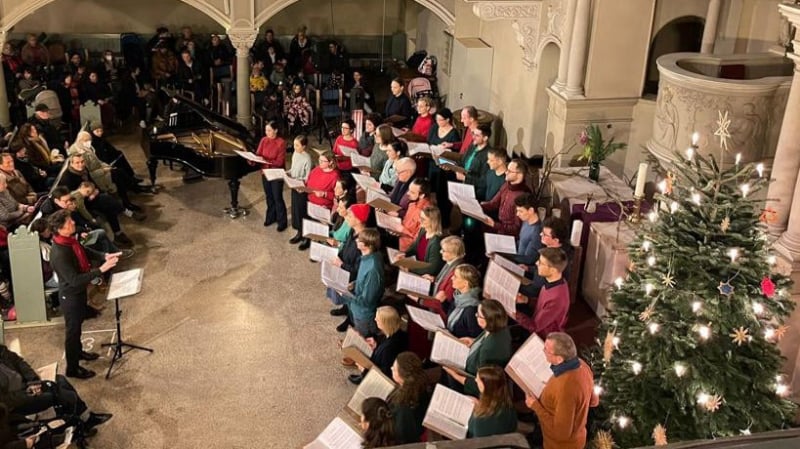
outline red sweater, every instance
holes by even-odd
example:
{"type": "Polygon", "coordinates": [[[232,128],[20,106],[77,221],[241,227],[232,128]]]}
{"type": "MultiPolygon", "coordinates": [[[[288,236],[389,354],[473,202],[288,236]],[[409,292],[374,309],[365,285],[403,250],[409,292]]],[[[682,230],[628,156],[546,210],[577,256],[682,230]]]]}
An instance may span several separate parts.
{"type": "Polygon", "coordinates": [[[536,333],[540,338],[545,339],[550,332],[563,332],[567,319],[568,312],[570,304],[570,298],[569,289],[566,280],[563,278],[551,284],[547,282],[539,294],[533,317],[530,317],[525,314],[520,312],[516,312],[515,318],[517,322],[531,333],[536,333]]]}
{"type": "Polygon", "coordinates": [[[495,223],[492,229],[500,234],[517,237],[520,231],[521,225],[521,220],[517,217],[516,212],[515,199],[522,194],[531,192],[529,188],[525,182],[518,184],[512,184],[505,182],[497,193],[492,199],[481,204],[484,211],[489,212],[498,212],[498,219],[495,223]]]}
{"type": "Polygon", "coordinates": [[[463,137],[459,151],[460,154],[464,155],[472,144],[473,137],[471,128],[465,129],[463,137]]]}
{"type": "Polygon", "coordinates": [[[285,142],[282,138],[276,138],[272,139],[264,136],[261,140],[257,149],[256,154],[267,160],[268,164],[262,164],[262,168],[285,168],[286,145],[285,142]]]}
{"type": "Polygon", "coordinates": [[[308,192],[308,202],[331,209],[333,205],[334,195],[334,188],[336,183],[339,178],[339,173],[336,169],[326,173],[321,167],[315,167],[310,171],[306,185],[309,189],[326,192],[325,197],[319,197],[312,192],[308,192]]]}
{"type": "Polygon", "coordinates": [[[433,120],[433,116],[430,114],[424,117],[422,116],[418,116],[413,125],[411,131],[411,133],[419,135],[426,139],[427,139],[434,122],[433,120]]]}
{"type": "Polygon", "coordinates": [[[357,152],[358,148],[358,141],[355,139],[348,141],[346,141],[340,134],[335,141],[333,147],[333,151],[337,158],[337,165],[338,169],[344,171],[348,171],[352,169],[352,163],[349,157],[347,156],[341,151],[340,146],[351,148],[357,152]]]}

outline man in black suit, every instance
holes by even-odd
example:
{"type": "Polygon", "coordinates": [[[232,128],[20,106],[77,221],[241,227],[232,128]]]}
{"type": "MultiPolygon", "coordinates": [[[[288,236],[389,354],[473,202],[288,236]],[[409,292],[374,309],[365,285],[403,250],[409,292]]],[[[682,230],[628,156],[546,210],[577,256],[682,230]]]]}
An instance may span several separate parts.
{"type": "Polygon", "coordinates": [[[50,262],[59,279],[59,298],[64,317],[66,330],[65,349],[67,365],[66,372],[67,377],[86,379],[95,376],[95,372],[79,366],[80,360],[96,360],[100,355],[83,351],[81,341],[81,328],[86,312],[88,298],[87,288],[90,283],[117,265],[120,253],[100,253],[82,246],[75,236],[76,228],[68,210],[59,210],[49,218],[50,227],[53,237],[50,262]],[[98,269],[91,266],[90,258],[101,264],[98,269]]]}

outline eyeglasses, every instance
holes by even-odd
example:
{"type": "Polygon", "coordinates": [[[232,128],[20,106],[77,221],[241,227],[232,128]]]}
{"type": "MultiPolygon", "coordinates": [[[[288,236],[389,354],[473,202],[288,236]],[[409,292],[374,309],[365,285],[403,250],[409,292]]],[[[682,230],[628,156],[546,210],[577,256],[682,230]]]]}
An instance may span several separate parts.
{"type": "Polygon", "coordinates": [[[330,161],[326,159],[319,159],[319,161],[318,161],[320,164],[325,163],[329,163],[330,161]]]}

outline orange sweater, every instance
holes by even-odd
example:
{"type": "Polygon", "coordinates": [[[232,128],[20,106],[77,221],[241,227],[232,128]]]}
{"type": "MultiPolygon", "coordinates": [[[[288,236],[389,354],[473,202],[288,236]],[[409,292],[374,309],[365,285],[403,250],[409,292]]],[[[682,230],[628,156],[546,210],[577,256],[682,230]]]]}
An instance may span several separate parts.
{"type": "Polygon", "coordinates": [[[593,374],[589,366],[581,359],[579,368],[564,373],[556,377],[552,377],[545,386],[539,399],[533,403],[533,407],[542,428],[544,444],[544,449],[581,449],[585,447],[587,435],[586,428],[588,408],[598,406],[599,398],[593,394],[593,374]]]}

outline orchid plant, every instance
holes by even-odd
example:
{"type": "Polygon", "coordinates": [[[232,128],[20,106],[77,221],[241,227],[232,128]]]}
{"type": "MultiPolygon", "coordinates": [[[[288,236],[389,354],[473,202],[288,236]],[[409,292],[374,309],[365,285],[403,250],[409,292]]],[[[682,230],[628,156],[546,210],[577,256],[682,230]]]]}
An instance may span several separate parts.
{"type": "Polygon", "coordinates": [[[579,160],[585,160],[591,163],[599,164],[609,156],[618,150],[623,149],[628,145],[625,143],[615,142],[613,137],[606,141],[603,138],[600,128],[595,124],[590,124],[579,134],[578,142],[584,148],[579,160]]]}

